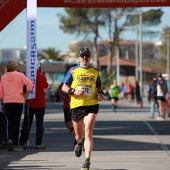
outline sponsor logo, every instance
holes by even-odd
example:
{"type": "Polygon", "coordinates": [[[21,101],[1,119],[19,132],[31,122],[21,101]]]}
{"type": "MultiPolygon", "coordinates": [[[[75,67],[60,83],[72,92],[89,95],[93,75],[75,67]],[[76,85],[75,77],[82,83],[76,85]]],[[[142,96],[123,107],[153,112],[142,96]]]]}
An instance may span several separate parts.
{"type": "Polygon", "coordinates": [[[150,3],[150,4],[155,3],[164,3],[169,1],[167,0],[63,0],[64,2],[64,4],[101,4],[99,3],[108,4],[115,4],[113,5],[118,4],[116,5],[120,4],[124,4],[122,3],[126,4],[128,3],[129,4],[136,4],[143,3],[144,5],[150,3]]]}

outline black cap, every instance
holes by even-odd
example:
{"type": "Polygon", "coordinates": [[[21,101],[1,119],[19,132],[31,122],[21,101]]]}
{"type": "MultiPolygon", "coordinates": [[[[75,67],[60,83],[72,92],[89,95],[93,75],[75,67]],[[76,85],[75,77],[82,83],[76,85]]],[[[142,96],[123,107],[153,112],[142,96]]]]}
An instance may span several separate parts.
{"type": "Polygon", "coordinates": [[[87,48],[81,48],[79,51],[79,55],[78,53],[79,56],[83,54],[84,53],[89,53],[91,56],[90,50],[87,48]]]}

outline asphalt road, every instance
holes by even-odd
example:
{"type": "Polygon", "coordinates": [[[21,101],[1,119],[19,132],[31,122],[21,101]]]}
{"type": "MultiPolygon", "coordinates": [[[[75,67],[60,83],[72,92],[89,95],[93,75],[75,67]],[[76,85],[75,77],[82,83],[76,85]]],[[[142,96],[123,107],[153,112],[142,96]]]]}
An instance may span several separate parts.
{"type": "MultiPolygon", "coordinates": [[[[149,119],[149,112],[150,106],[145,99],[144,102],[144,107],[134,106],[134,103],[130,103],[125,100],[120,100],[117,111],[116,113],[111,111],[111,106],[110,101],[104,101],[100,102],[100,111],[98,115],[94,131],[94,146],[91,161],[91,170],[168,170],[170,167],[170,154],[169,150],[170,146],[170,118],[168,118],[164,121],[158,121],[155,119],[149,119]]],[[[47,103],[46,113],[44,123],[45,130],[44,139],[44,143],[46,146],[45,150],[34,150],[35,134],[35,121],[32,127],[28,148],[26,150],[19,152],[9,152],[6,150],[0,150],[0,169],[32,170],[37,170],[41,169],[50,170],[52,169],[57,170],[80,170],[84,160],[84,152],[80,158],[76,158],[74,155],[73,150],[74,135],[69,135],[64,123],[64,116],[62,110],[62,105],[61,101],[56,103],[47,103]]],[[[156,117],[157,113],[155,113],[156,117]]]]}

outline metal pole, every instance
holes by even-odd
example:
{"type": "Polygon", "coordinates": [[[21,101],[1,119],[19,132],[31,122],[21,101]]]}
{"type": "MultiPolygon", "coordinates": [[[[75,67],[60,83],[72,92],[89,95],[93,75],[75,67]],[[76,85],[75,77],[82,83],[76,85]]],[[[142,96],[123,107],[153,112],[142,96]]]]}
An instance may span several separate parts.
{"type": "Polygon", "coordinates": [[[136,65],[135,70],[135,77],[137,82],[138,80],[138,28],[136,28],[136,38],[135,51],[136,54],[135,59],[135,67],[136,65]]]}
{"type": "Polygon", "coordinates": [[[124,28],[130,28],[135,29],[136,33],[136,37],[135,48],[135,81],[138,81],[139,78],[138,77],[139,61],[138,58],[139,58],[138,51],[138,43],[139,39],[138,41],[139,37],[139,26],[124,26],[124,28]]]}
{"type": "Polygon", "coordinates": [[[130,13],[128,12],[124,14],[129,15],[139,15],[139,20],[140,32],[139,30],[140,34],[140,39],[139,43],[140,41],[139,46],[139,58],[140,72],[140,88],[141,102],[141,107],[143,107],[143,83],[142,70],[143,72],[142,67],[143,67],[142,60],[142,33],[143,35],[142,31],[143,33],[142,26],[142,21],[143,23],[142,18],[142,12],[140,12],[134,13],[136,12],[132,13],[134,12],[130,13]]]}
{"type": "Polygon", "coordinates": [[[2,60],[2,52],[1,51],[2,51],[0,47],[0,64],[1,66],[2,60]]]}
{"type": "Polygon", "coordinates": [[[119,48],[117,48],[117,61],[116,59],[117,63],[117,84],[120,85],[120,68],[119,55],[119,48]]]}
{"type": "Polygon", "coordinates": [[[140,88],[141,102],[141,107],[143,107],[143,83],[142,70],[143,72],[142,67],[143,67],[142,60],[142,30],[143,32],[142,27],[142,14],[141,12],[139,16],[140,24],[140,42],[139,47],[140,45],[139,51],[139,55],[140,69],[140,88]]]}
{"type": "Polygon", "coordinates": [[[170,58],[169,53],[169,45],[170,41],[169,43],[170,39],[170,36],[168,34],[167,39],[167,80],[169,80],[169,73],[170,75],[169,71],[170,72],[169,68],[170,64],[169,65],[170,60],[169,56],[170,58]]]}

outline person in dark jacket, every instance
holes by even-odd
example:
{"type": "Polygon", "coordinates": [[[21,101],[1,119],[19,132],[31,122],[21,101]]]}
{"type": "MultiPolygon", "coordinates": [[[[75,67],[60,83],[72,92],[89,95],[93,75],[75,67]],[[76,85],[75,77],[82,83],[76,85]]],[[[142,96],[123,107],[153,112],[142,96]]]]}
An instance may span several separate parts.
{"type": "MultiPolygon", "coordinates": [[[[7,141],[7,118],[4,107],[3,100],[2,98],[0,101],[0,145],[4,148],[6,147],[7,141]]],[[[2,73],[1,73],[2,75],[6,73],[7,72],[7,68],[6,66],[2,68],[2,73]]]]}
{"type": "Polygon", "coordinates": [[[136,103],[137,106],[140,106],[141,104],[140,90],[139,82],[137,80],[136,82],[135,89],[136,103]]]}
{"type": "Polygon", "coordinates": [[[155,114],[155,105],[157,108],[158,114],[158,118],[160,115],[159,108],[157,100],[157,81],[156,77],[154,77],[150,86],[149,91],[149,101],[151,106],[150,109],[150,117],[148,118],[154,118],[155,114]]]}
{"type": "Polygon", "coordinates": [[[36,97],[27,101],[25,108],[25,112],[24,119],[22,127],[21,134],[19,141],[19,144],[23,146],[25,145],[28,140],[28,135],[29,137],[28,130],[30,134],[30,131],[34,116],[35,114],[36,122],[36,137],[35,148],[38,149],[45,149],[45,145],[42,143],[44,131],[43,123],[44,119],[45,109],[46,104],[45,97],[44,89],[48,88],[49,86],[49,85],[44,74],[42,73],[41,72],[41,67],[39,61],[37,64],[37,68],[36,87],[36,93],[35,95],[36,97]],[[29,126],[29,130],[28,128],[29,126]]]}

